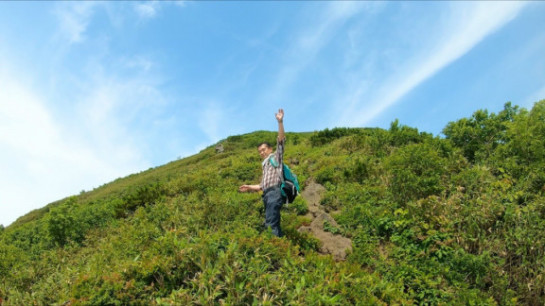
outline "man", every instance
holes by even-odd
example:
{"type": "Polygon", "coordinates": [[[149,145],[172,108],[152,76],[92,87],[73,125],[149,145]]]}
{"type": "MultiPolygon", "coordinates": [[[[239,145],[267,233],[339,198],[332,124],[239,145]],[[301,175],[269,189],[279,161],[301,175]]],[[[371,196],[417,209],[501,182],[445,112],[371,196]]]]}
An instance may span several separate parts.
{"type": "Polygon", "coordinates": [[[274,235],[281,237],[282,233],[280,226],[280,210],[283,204],[287,200],[282,195],[280,187],[281,181],[283,159],[285,136],[283,122],[284,113],[283,109],[279,109],[278,113],[275,114],[278,125],[277,150],[273,154],[273,148],[269,143],[265,142],[261,143],[258,147],[258,152],[263,160],[262,164],[263,176],[260,184],[256,185],[243,185],[239,187],[239,192],[263,191],[262,197],[265,208],[265,226],[271,228],[274,235]],[[276,169],[273,164],[278,165],[276,169]],[[273,160],[271,164],[271,157],[273,160]]]}

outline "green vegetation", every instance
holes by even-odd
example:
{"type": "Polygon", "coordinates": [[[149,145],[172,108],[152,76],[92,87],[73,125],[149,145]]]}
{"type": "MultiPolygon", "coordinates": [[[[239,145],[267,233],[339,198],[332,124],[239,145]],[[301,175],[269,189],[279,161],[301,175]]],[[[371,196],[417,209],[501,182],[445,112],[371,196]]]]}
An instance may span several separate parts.
{"type": "Polygon", "coordinates": [[[257,181],[261,175],[256,145],[263,140],[274,142],[275,133],[263,131],[228,138],[223,141],[224,152],[217,154],[212,146],[193,156],[117,180],[91,191],[56,202],[26,215],[7,228],[0,227],[0,301],[7,305],[54,304],[280,304],[396,304],[543,305],[545,301],[545,100],[541,100],[530,111],[507,104],[497,115],[480,109],[473,116],[447,124],[443,139],[393,122],[389,130],[339,128],[312,133],[287,133],[286,161],[299,177],[302,187],[313,179],[327,189],[321,201],[326,210],[339,212],[335,217],[339,227],[324,223],[325,230],[351,237],[354,249],[345,262],[334,262],[331,257],[317,254],[319,247],[316,239],[296,230],[306,222],[307,205],[301,197],[282,211],[282,226],[287,236],[281,239],[261,230],[263,206],[259,195],[237,193],[238,185],[257,181]]]}

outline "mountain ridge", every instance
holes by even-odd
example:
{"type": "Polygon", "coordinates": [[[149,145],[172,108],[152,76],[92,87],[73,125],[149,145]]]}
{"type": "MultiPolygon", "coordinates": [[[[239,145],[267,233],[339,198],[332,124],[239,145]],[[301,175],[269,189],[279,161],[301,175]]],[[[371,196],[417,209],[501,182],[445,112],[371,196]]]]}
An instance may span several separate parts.
{"type": "Polygon", "coordinates": [[[388,130],[375,128],[337,128],[307,133],[287,133],[286,160],[305,188],[316,182],[325,187],[318,204],[300,197],[282,210],[282,226],[287,237],[278,239],[262,229],[263,207],[259,194],[240,194],[236,188],[244,183],[257,182],[261,174],[260,159],[255,147],[262,141],[274,142],[276,132],[258,131],[221,140],[224,152],[216,152],[215,144],[192,156],[121,178],[89,191],[57,201],[24,216],[0,231],[0,300],[5,304],[264,304],[483,304],[488,305],[539,304],[545,301],[545,280],[543,276],[545,236],[545,100],[541,100],[529,111],[507,103],[498,114],[479,109],[472,116],[448,123],[442,138],[393,122],[388,130]],[[314,222],[307,214],[315,203],[335,218],[319,224],[324,231],[351,239],[352,249],[344,261],[336,262],[333,257],[320,255],[321,243],[313,235],[297,229],[314,222]]]}

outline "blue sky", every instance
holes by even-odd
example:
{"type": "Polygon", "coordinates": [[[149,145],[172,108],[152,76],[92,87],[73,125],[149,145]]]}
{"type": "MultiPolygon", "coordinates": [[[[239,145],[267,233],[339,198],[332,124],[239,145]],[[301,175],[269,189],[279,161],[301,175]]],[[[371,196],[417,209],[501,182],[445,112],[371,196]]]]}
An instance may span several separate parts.
{"type": "Polygon", "coordinates": [[[274,113],[280,106],[286,110],[285,125],[288,131],[311,131],[337,127],[387,127],[396,117],[403,124],[438,135],[448,122],[470,116],[477,108],[498,112],[508,100],[527,109],[545,96],[545,2],[443,2],[356,2],[292,1],[270,2],[85,2],[0,2],[0,177],[0,224],[8,225],[18,217],[58,199],[97,187],[118,178],[194,154],[228,136],[275,128],[274,113]]]}

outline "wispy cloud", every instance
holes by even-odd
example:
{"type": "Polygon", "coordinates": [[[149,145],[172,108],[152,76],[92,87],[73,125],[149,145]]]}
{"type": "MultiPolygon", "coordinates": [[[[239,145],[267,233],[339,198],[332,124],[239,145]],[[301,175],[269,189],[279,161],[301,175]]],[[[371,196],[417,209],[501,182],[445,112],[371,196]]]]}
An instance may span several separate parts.
{"type": "MultiPolygon", "coordinates": [[[[48,104],[35,93],[31,87],[21,82],[12,71],[2,70],[0,74],[0,115],[2,119],[0,125],[0,158],[5,161],[0,168],[0,205],[11,207],[8,213],[3,211],[0,222],[6,225],[32,209],[77,192],[85,188],[92,188],[112,179],[143,168],[147,166],[134,148],[123,143],[116,144],[115,149],[106,154],[97,149],[101,145],[89,140],[71,126],[65,125],[44,105],[48,104]]],[[[110,150],[115,147],[110,143],[110,150]]]]}
{"type": "Polygon", "coordinates": [[[74,99],[74,109],[72,114],[79,119],[78,124],[81,134],[96,147],[95,152],[102,158],[106,159],[117,158],[130,160],[145,159],[151,149],[151,142],[158,131],[155,122],[165,114],[165,110],[170,103],[161,89],[161,74],[145,66],[152,65],[151,60],[144,60],[145,65],[130,66],[122,58],[119,65],[109,66],[97,64],[92,59],[94,69],[90,69],[81,78],[86,82],[79,85],[78,92],[74,99]]]}
{"type": "Polygon", "coordinates": [[[130,58],[122,59],[127,68],[135,69],[139,71],[146,72],[148,71],[155,66],[155,65],[154,61],[144,56],[137,55],[130,58]]]}
{"type": "Polygon", "coordinates": [[[59,21],[61,33],[62,37],[70,43],[78,43],[85,40],[85,34],[95,9],[98,4],[97,2],[83,1],[84,2],[71,3],[67,4],[63,3],[56,8],[54,12],[59,21]]]}
{"type": "Polygon", "coordinates": [[[159,8],[159,2],[157,1],[146,1],[148,2],[138,3],[134,5],[134,9],[138,15],[142,18],[149,19],[153,18],[158,14],[159,8]]]}
{"type": "Polygon", "coordinates": [[[197,107],[196,114],[196,120],[198,123],[199,132],[203,133],[207,139],[203,139],[204,143],[208,145],[228,136],[233,135],[240,132],[240,127],[241,123],[233,119],[238,118],[235,110],[236,106],[230,106],[223,102],[225,101],[214,100],[210,100],[201,104],[197,107]]]}
{"type": "Polygon", "coordinates": [[[528,109],[532,108],[534,103],[543,100],[545,100],[545,83],[542,87],[531,94],[525,99],[522,102],[522,106],[528,108],[528,109]]]}
{"type": "Polygon", "coordinates": [[[266,90],[266,97],[262,100],[269,101],[275,101],[280,100],[279,96],[286,92],[298,79],[301,74],[331,40],[338,30],[341,27],[350,19],[364,10],[376,4],[363,2],[348,2],[333,2],[326,7],[318,18],[316,23],[306,27],[296,35],[294,41],[289,45],[284,54],[283,64],[278,71],[273,84],[266,90]]]}
{"type": "Polygon", "coordinates": [[[134,4],[133,8],[139,17],[143,19],[152,19],[157,17],[160,12],[162,7],[173,4],[175,7],[182,8],[186,8],[186,1],[176,1],[178,0],[170,1],[164,1],[152,0],[150,1],[146,1],[134,4]]]}
{"type": "Polygon", "coordinates": [[[91,189],[116,178],[145,169],[153,165],[150,159],[151,142],[157,132],[154,122],[164,111],[167,100],[161,90],[160,74],[152,57],[141,55],[126,56],[110,53],[109,41],[97,39],[88,30],[93,24],[97,6],[86,2],[58,5],[53,12],[59,28],[46,40],[60,41],[64,45],[49,51],[53,60],[45,71],[31,70],[31,66],[8,66],[16,61],[14,55],[2,50],[0,70],[0,158],[7,162],[0,164],[0,206],[11,208],[0,213],[0,224],[6,225],[33,209],[85,189],[91,189]],[[63,80],[63,87],[48,87],[49,83],[35,80],[63,80]],[[84,43],[90,49],[89,53],[70,47],[77,43],[84,43]],[[78,50],[78,56],[73,58],[73,50],[78,50]],[[67,66],[76,68],[67,70],[67,66]]]}
{"type": "MultiPolygon", "coordinates": [[[[22,77],[21,73],[3,66],[0,70],[0,159],[7,161],[0,168],[0,205],[12,205],[11,213],[0,216],[0,223],[6,225],[30,210],[84,189],[90,189],[119,177],[145,169],[152,165],[148,158],[150,139],[157,132],[153,124],[165,107],[166,100],[155,81],[148,75],[132,75],[128,77],[120,77],[117,72],[99,66],[83,77],[84,81],[73,98],[71,110],[60,112],[48,107],[53,104],[22,77]],[[28,192],[29,184],[33,185],[32,192],[28,192]]],[[[214,122],[212,113],[208,118],[214,122]]]]}
{"type": "Polygon", "coordinates": [[[219,110],[217,103],[211,103],[206,107],[202,109],[199,118],[199,128],[203,131],[210,141],[214,142],[220,139],[219,135],[221,127],[222,121],[222,111],[219,110]]]}
{"type": "MultiPolygon", "coordinates": [[[[476,3],[453,3],[449,21],[442,34],[438,35],[439,39],[426,50],[421,50],[406,60],[407,65],[399,69],[377,89],[369,90],[365,86],[357,87],[344,95],[343,104],[344,111],[337,124],[359,126],[364,125],[393,105],[414,88],[448,65],[468,52],[489,35],[516,17],[521,10],[526,4],[522,2],[480,2],[476,3]],[[371,100],[365,99],[372,96],[371,100]]],[[[359,81],[366,84],[367,80],[364,78],[359,81]]]]}
{"type": "Polygon", "coordinates": [[[181,8],[186,7],[187,3],[187,1],[185,0],[173,0],[173,3],[177,6],[181,8]]]}

